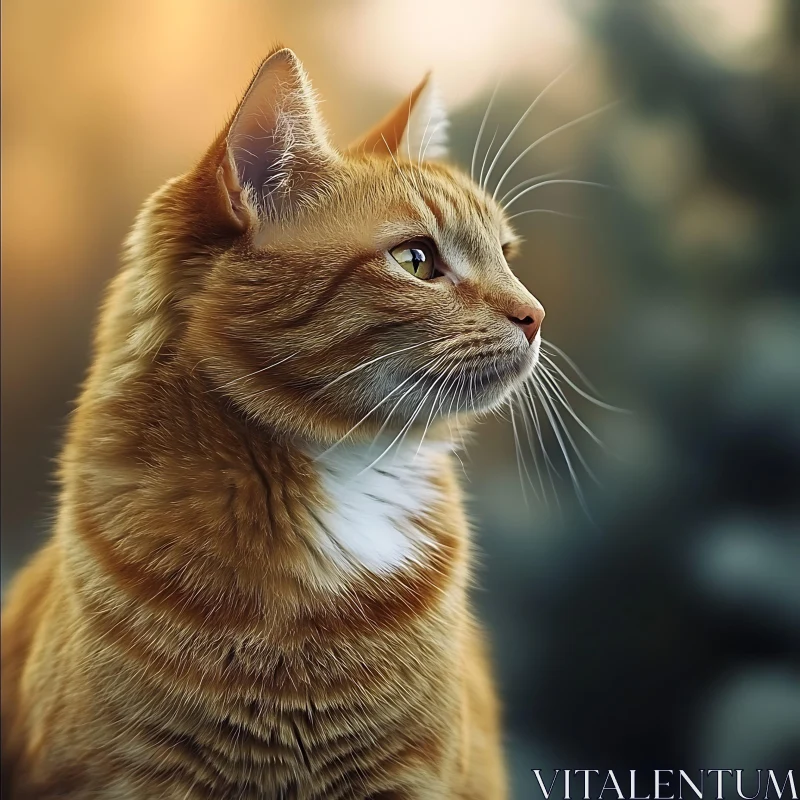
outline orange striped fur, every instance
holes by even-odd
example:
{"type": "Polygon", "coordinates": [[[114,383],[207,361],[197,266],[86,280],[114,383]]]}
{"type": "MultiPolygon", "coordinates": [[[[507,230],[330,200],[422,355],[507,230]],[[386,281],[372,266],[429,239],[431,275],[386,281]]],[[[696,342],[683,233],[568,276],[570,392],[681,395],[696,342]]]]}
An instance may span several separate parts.
{"type": "Polygon", "coordinates": [[[384,124],[344,153],[330,146],[303,70],[291,51],[277,50],[265,61],[237,113],[192,172],[169,182],[146,203],[127,242],[123,266],[109,291],[96,338],[93,363],[70,425],[61,461],[59,511],[51,541],[16,578],[2,614],[2,751],[5,798],[290,798],[316,800],[342,798],[503,800],[505,784],[497,703],[480,629],[469,607],[470,535],[451,461],[455,428],[499,402],[532,368],[537,351],[512,320],[542,309],[514,277],[504,259],[515,238],[498,205],[458,170],[427,159],[409,136],[422,85],[384,124]],[[422,236],[435,243],[444,274],[429,282],[392,263],[391,248],[422,236]],[[394,438],[395,448],[370,465],[394,438]]]}

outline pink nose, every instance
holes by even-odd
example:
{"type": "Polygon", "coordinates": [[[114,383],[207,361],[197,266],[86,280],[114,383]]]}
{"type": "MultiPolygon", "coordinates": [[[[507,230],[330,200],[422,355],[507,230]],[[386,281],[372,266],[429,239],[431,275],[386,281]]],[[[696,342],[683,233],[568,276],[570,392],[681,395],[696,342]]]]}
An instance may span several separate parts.
{"type": "Polygon", "coordinates": [[[540,328],[545,315],[544,307],[536,301],[534,304],[528,304],[518,307],[513,314],[508,315],[509,320],[520,327],[529,343],[533,341],[540,328]]]}

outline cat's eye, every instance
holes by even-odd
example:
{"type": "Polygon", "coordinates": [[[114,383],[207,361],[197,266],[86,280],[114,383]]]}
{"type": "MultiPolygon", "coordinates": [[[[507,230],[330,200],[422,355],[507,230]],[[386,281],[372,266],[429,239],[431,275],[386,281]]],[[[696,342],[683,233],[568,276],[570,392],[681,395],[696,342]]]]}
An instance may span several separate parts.
{"type": "Polygon", "coordinates": [[[436,261],[433,249],[430,244],[423,241],[410,241],[393,248],[390,252],[393,259],[410,274],[423,280],[429,280],[442,274],[436,268],[436,261]]]}

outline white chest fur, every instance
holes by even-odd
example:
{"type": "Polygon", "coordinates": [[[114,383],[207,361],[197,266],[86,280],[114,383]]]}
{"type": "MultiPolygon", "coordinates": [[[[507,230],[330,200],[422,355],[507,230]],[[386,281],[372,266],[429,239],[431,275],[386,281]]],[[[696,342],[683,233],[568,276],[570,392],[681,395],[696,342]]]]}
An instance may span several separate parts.
{"type": "Polygon", "coordinates": [[[424,444],[418,451],[418,441],[391,449],[375,466],[369,466],[382,451],[377,446],[339,446],[317,460],[321,484],[325,496],[325,506],[319,515],[321,548],[339,567],[349,572],[366,571],[377,574],[387,574],[422,560],[425,552],[437,544],[414,522],[429,514],[439,495],[435,476],[443,467],[450,445],[436,442],[424,444]]]}

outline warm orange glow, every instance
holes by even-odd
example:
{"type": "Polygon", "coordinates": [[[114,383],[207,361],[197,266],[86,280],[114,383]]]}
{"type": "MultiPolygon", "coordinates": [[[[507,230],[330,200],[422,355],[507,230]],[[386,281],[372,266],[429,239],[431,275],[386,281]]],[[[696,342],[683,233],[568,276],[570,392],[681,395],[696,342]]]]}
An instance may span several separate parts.
{"type": "Polygon", "coordinates": [[[536,73],[563,65],[574,57],[580,34],[559,0],[543,0],[533,3],[522,0],[497,0],[491,3],[479,0],[380,0],[362,5],[352,25],[350,40],[354,45],[342,47],[341,57],[346,68],[366,82],[388,87],[397,92],[407,91],[428,69],[433,69],[447,99],[454,106],[486,91],[499,77],[521,72],[536,73]]]}

